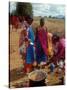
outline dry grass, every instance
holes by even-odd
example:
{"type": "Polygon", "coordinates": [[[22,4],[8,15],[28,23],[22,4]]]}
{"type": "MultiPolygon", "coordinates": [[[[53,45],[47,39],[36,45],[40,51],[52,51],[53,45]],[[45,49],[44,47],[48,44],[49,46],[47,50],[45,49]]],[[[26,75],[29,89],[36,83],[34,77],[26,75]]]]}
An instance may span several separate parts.
{"type": "MultiPolygon", "coordinates": [[[[60,36],[63,36],[65,33],[65,23],[64,19],[50,19],[46,18],[45,20],[45,24],[47,27],[47,31],[51,32],[52,33],[56,33],[60,36]]],[[[36,28],[39,24],[39,20],[35,19],[35,21],[33,23],[33,27],[36,28]]]]}

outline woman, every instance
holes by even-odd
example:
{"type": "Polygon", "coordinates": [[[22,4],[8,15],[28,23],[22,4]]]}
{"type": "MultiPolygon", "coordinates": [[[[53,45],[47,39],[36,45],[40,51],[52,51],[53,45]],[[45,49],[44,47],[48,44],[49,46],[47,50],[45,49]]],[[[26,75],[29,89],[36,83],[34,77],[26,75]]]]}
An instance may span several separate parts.
{"type": "Polygon", "coordinates": [[[40,26],[37,28],[36,33],[35,43],[36,53],[36,60],[38,64],[44,64],[42,65],[46,64],[48,52],[47,54],[47,44],[48,46],[47,41],[47,29],[45,25],[44,24],[44,18],[41,18],[40,21],[40,26]]]}
{"type": "Polygon", "coordinates": [[[52,60],[56,65],[57,63],[58,62],[62,59],[64,60],[65,58],[65,39],[63,38],[61,38],[57,35],[53,35],[52,39],[53,47],[54,54],[52,58],[52,60]]]}
{"type": "Polygon", "coordinates": [[[26,44],[27,47],[26,52],[26,57],[25,61],[24,70],[27,74],[28,73],[33,70],[32,69],[32,68],[34,60],[34,35],[32,26],[33,18],[32,17],[28,15],[26,18],[26,21],[28,25],[27,32],[27,38],[26,38],[28,42],[26,44]]]}
{"type": "Polygon", "coordinates": [[[25,20],[25,16],[23,20],[22,18],[23,24],[22,25],[22,29],[20,33],[19,42],[19,53],[21,58],[24,59],[21,57],[25,57],[26,48],[25,44],[27,40],[26,41],[27,33],[27,29],[26,31],[27,27],[27,26],[25,22],[27,22],[25,20]]]}

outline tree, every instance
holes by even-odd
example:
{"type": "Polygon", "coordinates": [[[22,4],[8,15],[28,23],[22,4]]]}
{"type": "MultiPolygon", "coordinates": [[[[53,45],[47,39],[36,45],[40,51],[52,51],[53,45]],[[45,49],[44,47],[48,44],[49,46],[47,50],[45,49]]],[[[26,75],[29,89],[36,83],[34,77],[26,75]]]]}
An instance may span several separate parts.
{"type": "Polygon", "coordinates": [[[51,15],[48,17],[51,18],[51,15]]]}
{"type": "Polygon", "coordinates": [[[27,15],[32,15],[33,17],[32,5],[31,3],[27,3],[17,2],[16,7],[16,11],[17,15],[21,16],[25,15],[29,14],[27,15]]]}

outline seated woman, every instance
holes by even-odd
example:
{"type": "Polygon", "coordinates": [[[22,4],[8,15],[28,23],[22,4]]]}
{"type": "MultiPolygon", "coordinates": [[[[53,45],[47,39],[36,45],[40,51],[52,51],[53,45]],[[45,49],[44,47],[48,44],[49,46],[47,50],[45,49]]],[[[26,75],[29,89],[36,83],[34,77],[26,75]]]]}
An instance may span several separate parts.
{"type": "Polygon", "coordinates": [[[35,44],[36,58],[37,65],[38,64],[44,64],[42,65],[46,64],[47,60],[47,54],[48,56],[47,50],[48,52],[47,47],[47,29],[45,25],[44,24],[44,18],[41,18],[40,21],[40,25],[36,30],[35,44]]]}

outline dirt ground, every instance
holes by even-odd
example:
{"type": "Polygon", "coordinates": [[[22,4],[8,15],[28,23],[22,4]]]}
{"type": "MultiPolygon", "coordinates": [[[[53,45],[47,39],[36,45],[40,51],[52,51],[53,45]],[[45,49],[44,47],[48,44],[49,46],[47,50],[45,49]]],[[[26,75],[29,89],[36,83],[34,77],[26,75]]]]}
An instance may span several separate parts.
{"type": "MultiPolygon", "coordinates": [[[[10,86],[11,88],[20,87],[28,87],[29,86],[29,82],[28,75],[27,75],[22,72],[19,71],[22,71],[23,62],[20,57],[19,54],[19,50],[18,52],[19,46],[19,37],[21,29],[17,30],[15,29],[11,30],[10,28],[10,86]]],[[[59,80],[59,74],[56,73],[57,69],[57,67],[55,70],[53,76],[50,72],[49,74],[49,69],[47,65],[43,70],[47,72],[48,73],[47,76],[47,86],[54,85],[60,85],[61,80],[59,80]]],[[[64,77],[64,72],[62,74],[64,77]]]]}

